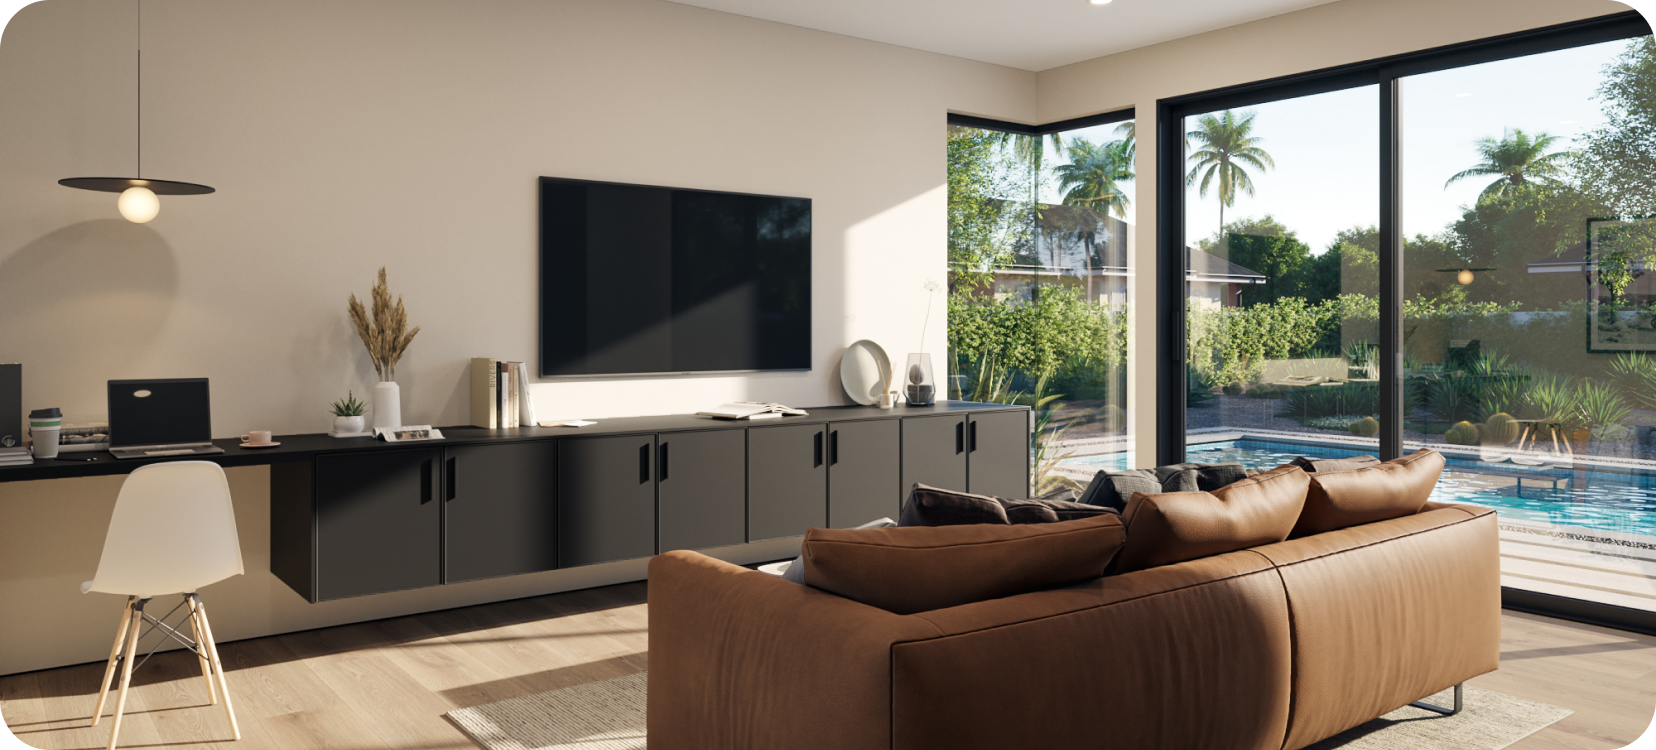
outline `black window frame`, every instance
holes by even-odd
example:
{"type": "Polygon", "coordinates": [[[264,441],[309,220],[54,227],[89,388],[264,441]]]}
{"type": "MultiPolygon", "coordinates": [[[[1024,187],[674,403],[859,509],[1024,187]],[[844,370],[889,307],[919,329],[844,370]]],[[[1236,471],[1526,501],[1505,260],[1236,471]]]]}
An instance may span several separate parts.
{"type": "MultiPolygon", "coordinates": [[[[1403,451],[1402,309],[1404,260],[1401,207],[1401,80],[1406,77],[1653,34],[1651,24],[1636,12],[1626,12],[1165,99],[1157,101],[1156,290],[1156,464],[1181,464],[1186,458],[1186,370],[1185,147],[1184,120],[1188,116],[1367,86],[1377,86],[1380,99],[1380,179],[1379,336],[1382,422],[1378,445],[1381,459],[1397,458],[1403,451]]],[[[1656,635],[1656,613],[1503,586],[1503,608],[1656,635]]]]}

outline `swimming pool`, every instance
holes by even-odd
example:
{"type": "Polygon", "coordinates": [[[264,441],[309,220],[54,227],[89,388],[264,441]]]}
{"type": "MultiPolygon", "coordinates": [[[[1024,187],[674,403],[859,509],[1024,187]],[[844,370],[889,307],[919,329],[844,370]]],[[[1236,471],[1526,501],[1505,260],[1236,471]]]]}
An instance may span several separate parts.
{"type": "MultiPolygon", "coordinates": [[[[1476,460],[1449,458],[1445,471],[1433,493],[1433,501],[1474,503],[1496,508],[1502,517],[1524,521],[1656,536],[1656,473],[1593,467],[1545,470],[1517,466],[1509,463],[1487,464],[1476,460]],[[1521,487],[1513,483],[1516,474],[1524,477],[1521,487]]],[[[1267,469],[1286,463],[1296,457],[1336,458],[1360,455],[1365,451],[1338,447],[1248,438],[1240,440],[1193,444],[1187,449],[1188,461],[1204,463],[1236,462],[1253,469],[1267,469]]],[[[1118,470],[1128,468],[1125,453],[1068,458],[1062,464],[1076,468],[1118,470]]]]}

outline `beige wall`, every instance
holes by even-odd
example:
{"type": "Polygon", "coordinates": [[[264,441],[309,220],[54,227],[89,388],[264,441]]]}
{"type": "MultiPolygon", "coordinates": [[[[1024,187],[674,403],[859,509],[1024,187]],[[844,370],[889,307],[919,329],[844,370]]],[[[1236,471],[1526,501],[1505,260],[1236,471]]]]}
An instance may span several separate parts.
{"type": "MultiPolygon", "coordinates": [[[[1037,77],[1039,122],[1051,122],[1129,108],[1136,108],[1138,143],[1133,223],[1138,230],[1133,263],[1138,270],[1156,268],[1156,103],[1163,99],[1625,11],[1626,5],[1605,0],[1347,0],[1042,72],[1037,77]]],[[[1155,316],[1143,313],[1134,318],[1131,386],[1130,403],[1151,403],[1154,394],[1142,392],[1155,382],[1155,316]]],[[[1154,463],[1155,414],[1152,408],[1136,409],[1132,421],[1139,464],[1154,463]]],[[[1155,310],[1154,274],[1142,272],[1135,279],[1134,308],[1141,311],[1155,310]]]]}
{"type": "MultiPolygon", "coordinates": [[[[483,355],[534,362],[537,308],[536,177],[546,175],[811,197],[814,201],[814,359],[812,373],[543,383],[534,386],[542,415],[577,417],[686,412],[740,397],[814,406],[843,403],[835,367],[845,344],[871,337],[897,356],[917,349],[927,300],[920,285],[945,273],[943,121],[952,108],[1029,121],[1035,114],[1034,74],[653,0],[154,0],[144,3],[144,163],[146,176],[209,183],[215,196],[164,198],[161,217],[145,226],[119,220],[112,195],[69,190],[53,183],[68,176],[125,176],[134,169],[134,4],[127,0],[46,0],[19,13],[0,42],[0,362],[24,362],[24,407],[61,406],[70,422],[103,417],[106,379],[207,375],[213,382],[214,433],[325,431],[327,402],[351,389],[365,396],[375,375],[343,312],[349,292],[364,296],[382,263],[421,331],[399,371],[406,423],[454,424],[467,420],[467,358],[483,355]]],[[[120,606],[115,597],[77,594],[95,567],[119,478],[0,484],[0,671],[4,673],[102,659],[120,606]]],[[[238,468],[232,474],[248,574],[204,590],[222,638],[231,639],[641,578],[642,563],[603,566],[309,606],[267,572],[268,472],[238,468]]],[[[924,346],[943,351],[940,298],[924,346]]],[[[788,556],[786,543],[738,553],[756,560],[788,556]]]]}

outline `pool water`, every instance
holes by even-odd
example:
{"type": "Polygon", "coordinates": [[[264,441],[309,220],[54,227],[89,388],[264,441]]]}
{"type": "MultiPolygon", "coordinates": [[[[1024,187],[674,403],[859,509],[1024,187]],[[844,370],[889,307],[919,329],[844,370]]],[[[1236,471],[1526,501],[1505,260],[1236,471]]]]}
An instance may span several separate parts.
{"type": "MultiPolygon", "coordinates": [[[[1506,463],[1488,464],[1475,460],[1451,458],[1431,498],[1436,501],[1472,503],[1496,508],[1503,517],[1526,521],[1656,536],[1656,473],[1589,467],[1545,470],[1506,463]],[[1514,473],[1524,475],[1521,490],[1514,482],[1514,473]],[[1480,468],[1500,474],[1480,472],[1480,468]]],[[[1253,469],[1270,469],[1298,457],[1339,458],[1360,455],[1365,451],[1329,446],[1249,439],[1190,445],[1187,460],[1202,463],[1236,462],[1253,469]]],[[[1129,468],[1126,453],[1071,458],[1063,462],[1069,466],[1113,470],[1129,468]]]]}

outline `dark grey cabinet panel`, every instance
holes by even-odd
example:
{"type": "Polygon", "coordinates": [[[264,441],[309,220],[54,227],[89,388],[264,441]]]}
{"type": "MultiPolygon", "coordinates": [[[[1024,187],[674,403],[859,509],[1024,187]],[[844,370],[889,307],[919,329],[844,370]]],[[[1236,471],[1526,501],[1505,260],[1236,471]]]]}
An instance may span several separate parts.
{"type": "Polygon", "coordinates": [[[822,424],[749,428],[747,432],[748,464],[748,542],[803,535],[810,527],[822,527],[827,524],[826,429],[822,424]]]}
{"type": "Polygon", "coordinates": [[[966,421],[964,415],[925,416],[902,418],[902,477],[901,490],[905,496],[914,483],[922,483],[930,486],[961,491],[967,490],[966,421]]]}
{"type": "Polygon", "coordinates": [[[1024,498],[1029,496],[1030,454],[1028,411],[994,412],[969,415],[967,424],[968,462],[968,490],[976,494],[1012,498],[1024,498]]]}
{"type": "Polygon", "coordinates": [[[441,504],[437,498],[441,453],[437,449],[318,456],[316,462],[318,601],[437,585],[441,583],[441,504]]]}
{"type": "Polygon", "coordinates": [[[445,505],[444,510],[445,582],[455,582],[550,570],[557,568],[557,455],[555,442],[544,441],[452,447],[445,450],[445,505]]]}
{"type": "Polygon", "coordinates": [[[738,428],[700,432],[669,433],[658,436],[658,552],[677,549],[700,549],[743,544],[746,539],[746,470],[744,430],[738,428]]]}
{"type": "Polygon", "coordinates": [[[655,436],[651,435],[560,439],[558,451],[558,552],[560,567],[651,557],[656,552],[655,436]]]}
{"type": "Polygon", "coordinates": [[[834,528],[849,528],[884,517],[897,518],[902,498],[901,479],[900,430],[898,420],[880,420],[829,424],[828,525],[834,528]]]}

